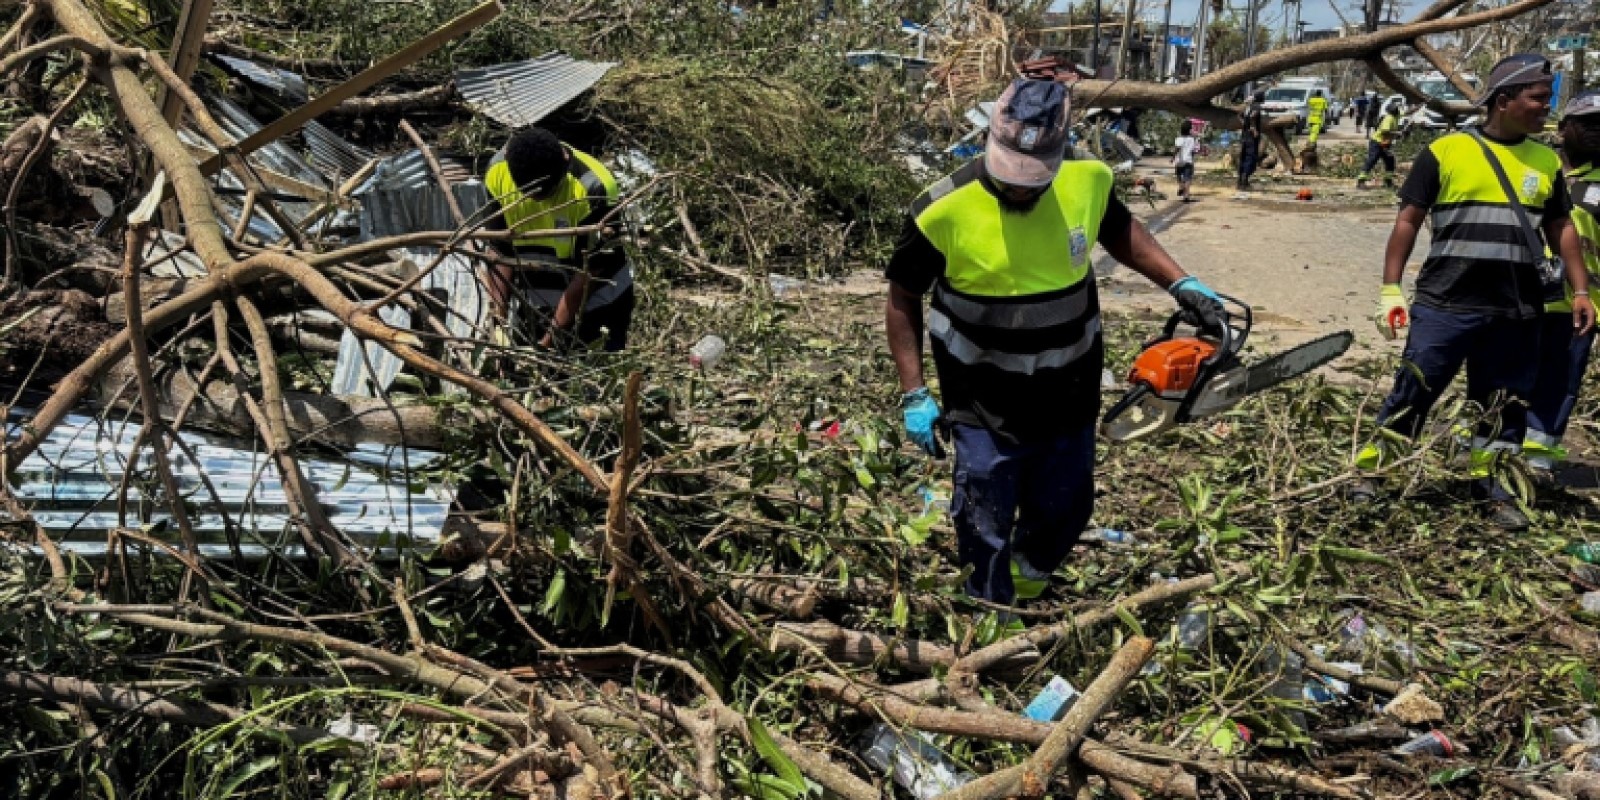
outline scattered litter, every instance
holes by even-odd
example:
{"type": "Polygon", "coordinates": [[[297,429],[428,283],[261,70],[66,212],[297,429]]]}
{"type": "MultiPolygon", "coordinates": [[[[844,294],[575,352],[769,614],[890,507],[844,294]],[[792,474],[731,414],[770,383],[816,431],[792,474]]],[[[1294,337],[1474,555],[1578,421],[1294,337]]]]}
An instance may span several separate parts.
{"type": "Polygon", "coordinates": [[[1406,685],[1396,697],[1384,707],[1383,713],[1405,724],[1418,725],[1423,723],[1443,721],[1445,717],[1443,707],[1423,693],[1423,688],[1418,684],[1413,683],[1406,685]]]}
{"type": "Polygon", "coordinates": [[[1207,641],[1210,628],[1211,611],[1203,606],[1190,606],[1179,618],[1176,625],[1176,641],[1181,649],[1196,650],[1207,641]]]}
{"type": "Polygon", "coordinates": [[[327,730],[331,735],[364,744],[372,744],[378,742],[381,737],[381,731],[377,726],[367,723],[358,723],[354,721],[350,714],[345,715],[329,724],[327,730]]]}
{"type": "Polygon", "coordinates": [[[727,346],[725,341],[719,336],[713,334],[704,336],[692,348],[689,355],[689,362],[692,367],[704,370],[712,369],[725,353],[727,346]]]}
{"type": "Polygon", "coordinates": [[[1587,613],[1600,615],[1600,591],[1590,591],[1581,596],[1580,603],[1580,607],[1587,613]]]}
{"type": "Polygon", "coordinates": [[[1080,541],[1089,542],[1100,542],[1108,545],[1121,546],[1133,546],[1139,543],[1137,538],[1131,533],[1108,528],[1091,528],[1083,532],[1080,536],[1080,541]]]}
{"type": "Polygon", "coordinates": [[[1567,553],[1589,564],[1600,564],[1600,542],[1575,542],[1566,548],[1567,553]]]}
{"type": "Polygon", "coordinates": [[[1437,757],[1452,757],[1458,754],[1466,755],[1466,748],[1446,737],[1441,731],[1429,731],[1397,747],[1392,751],[1397,755],[1407,756],[1420,755],[1429,755],[1437,757]]]}
{"type": "Polygon", "coordinates": [[[971,782],[975,777],[972,773],[959,770],[927,737],[919,733],[904,737],[884,723],[877,723],[867,729],[864,746],[861,752],[864,761],[878,772],[889,774],[897,784],[908,791],[919,800],[929,800],[971,782]]]}
{"type": "Polygon", "coordinates": [[[1579,731],[1575,731],[1569,726],[1561,726],[1551,732],[1552,741],[1562,748],[1561,759],[1566,760],[1578,755],[1572,752],[1575,748],[1582,750],[1582,760],[1587,771],[1600,773],[1600,719],[1591,716],[1582,723],[1579,731]]]}
{"type": "Polygon", "coordinates": [[[805,280],[774,273],[768,275],[768,283],[774,299],[782,299],[787,296],[800,293],[809,288],[810,282],[805,280]]]}
{"type": "Polygon", "coordinates": [[[1061,719],[1081,694],[1070,682],[1059,676],[1053,676],[1043,689],[1036,695],[1024,710],[1024,715],[1030,719],[1041,722],[1055,722],[1061,719]]]}

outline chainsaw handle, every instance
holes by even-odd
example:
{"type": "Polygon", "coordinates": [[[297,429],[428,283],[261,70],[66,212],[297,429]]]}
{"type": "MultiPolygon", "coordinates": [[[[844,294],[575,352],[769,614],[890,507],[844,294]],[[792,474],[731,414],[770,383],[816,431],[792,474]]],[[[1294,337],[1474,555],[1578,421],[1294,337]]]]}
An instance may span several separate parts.
{"type": "MultiPolygon", "coordinates": [[[[1219,345],[1214,353],[1202,361],[1198,367],[1194,388],[1188,392],[1176,411],[1175,420],[1179,423],[1186,423],[1192,419],[1190,415],[1193,405],[1200,393],[1197,389],[1208,383],[1225,363],[1237,360],[1253,327],[1253,312],[1251,307],[1234,297],[1227,295],[1217,295],[1223,304],[1226,315],[1219,338],[1219,345]],[[1242,321],[1242,325],[1235,326],[1236,319],[1242,321]],[[1230,312],[1228,308],[1231,304],[1234,310],[1230,312]]],[[[1175,331],[1177,316],[1169,320],[1167,328],[1167,338],[1171,338],[1171,332],[1175,331]]]]}

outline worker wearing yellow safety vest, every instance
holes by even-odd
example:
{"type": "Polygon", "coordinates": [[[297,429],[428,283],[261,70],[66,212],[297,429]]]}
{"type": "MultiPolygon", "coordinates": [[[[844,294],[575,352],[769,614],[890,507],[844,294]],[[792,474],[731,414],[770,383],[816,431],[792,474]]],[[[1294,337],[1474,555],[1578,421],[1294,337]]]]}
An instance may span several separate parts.
{"type": "Polygon", "coordinates": [[[1329,104],[1321,89],[1316,89],[1308,100],[1308,122],[1309,130],[1308,141],[1311,147],[1315,147],[1325,124],[1327,108],[1329,104]]]}
{"type": "Polygon", "coordinates": [[[960,562],[972,569],[965,588],[970,595],[1001,604],[1035,595],[1065,558],[1091,516],[1096,427],[1104,353],[1092,253],[1095,244],[1170,293],[1192,324],[1217,333],[1227,319],[1219,298],[1198,279],[1187,276],[1113,193],[1113,173],[1101,160],[1065,161],[1071,103],[1065,86],[1052,81],[1017,80],[999,98],[984,155],[933,184],[915,200],[887,271],[886,329],[902,392],[901,408],[908,437],[933,457],[944,454],[937,428],[954,440],[954,488],[950,510],[957,533],[960,562]],[[923,379],[923,295],[933,294],[926,320],[945,411],[923,379]]]}
{"type": "MultiPolygon", "coordinates": [[[[1498,476],[1500,461],[1521,451],[1527,422],[1527,405],[1536,381],[1541,318],[1550,276],[1541,271],[1544,243],[1530,243],[1522,216],[1566,262],[1565,279],[1576,292],[1563,336],[1588,335],[1595,321],[1578,236],[1570,220],[1570,202],[1556,153],[1527,137],[1542,130],[1552,93],[1551,64],[1540,55],[1523,55],[1502,60],[1491,73],[1480,102],[1489,120],[1480,131],[1459,132],[1439,138],[1419,154],[1399,194],[1402,205],[1386,250],[1377,321],[1380,332],[1391,338],[1409,326],[1403,364],[1396,374],[1393,389],[1378,412],[1378,423],[1392,432],[1361,449],[1356,465],[1371,470],[1392,461],[1394,439],[1417,440],[1429,411],[1465,364],[1468,399],[1484,411],[1471,440],[1471,489],[1493,525],[1504,530],[1524,530],[1530,522],[1498,476]],[[1415,302],[1408,307],[1399,282],[1421,226],[1431,213],[1432,245],[1417,279],[1415,302]]],[[[1353,497],[1371,499],[1376,488],[1366,481],[1354,488],[1353,497]]],[[[1559,293],[1561,273],[1552,276],[1559,293]]]]}
{"type": "MultiPolygon", "coordinates": [[[[1381,159],[1388,173],[1384,180],[1385,186],[1392,186],[1396,164],[1392,148],[1399,136],[1400,110],[1398,102],[1388,104],[1384,109],[1381,120],[1372,128],[1368,143],[1368,152],[1361,172],[1357,177],[1357,188],[1364,188],[1370,179],[1373,168],[1381,159]]],[[[1372,103],[1381,102],[1379,98],[1374,97],[1372,103]]]]}
{"type": "MultiPolygon", "coordinates": [[[[1569,285],[1563,298],[1546,304],[1542,321],[1538,376],[1529,405],[1527,434],[1524,443],[1524,453],[1537,478],[1544,482],[1554,483],[1553,467],[1566,456],[1561,440],[1577,400],[1594,341],[1594,332],[1574,336],[1571,326],[1572,291],[1569,285]]],[[[1589,295],[1592,303],[1600,303],[1600,90],[1586,91],[1569,100],[1558,128],[1567,165],[1568,192],[1573,204],[1571,219],[1580,240],[1583,261],[1589,276],[1589,295]]]]}
{"type": "Polygon", "coordinates": [[[518,233],[512,243],[496,243],[502,255],[520,262],[515,270],[505,265],[497,266],[489,283],[497,301],[511,313],[527,315],[542,346],[552,346],[558,332],[566,332],[582,343],[599,343],[609,352],[624,348],[635,302],[631,267],[620,243],[595,231],[559,236],[533,234],[568,228],[592,228],[604,221],[618,201],[618,186],[612,174],[594,157],[566,145],[543,128],[531,127],[518,130],[492,162],[484,180],[490,198],[488,229],[518,233]]]}

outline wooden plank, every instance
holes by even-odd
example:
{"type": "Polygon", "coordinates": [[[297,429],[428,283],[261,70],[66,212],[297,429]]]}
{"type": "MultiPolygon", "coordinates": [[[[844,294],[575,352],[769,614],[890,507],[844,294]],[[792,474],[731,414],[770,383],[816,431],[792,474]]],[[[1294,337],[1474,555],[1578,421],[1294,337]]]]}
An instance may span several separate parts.
{"type": "MultiPolygon", "coordinates": [[[[213,6],[213,0],[185,0],[170,55],[172,69],[181,81],[188,83],[198,65],[203,41],[213,6]]],[[[182,98],[163,85],[162,114],[168,125],[176,129],[179,125],[183,107],[182,98]]]]}
{"type": "MultiPolygon", "coordinates": [[[[492,20],[504,11],[500,0],[488,0],[348,80],[264,127],[238,144],[237,148],[241,155],[246,155],[273,141],[296,130],[341,102],[357,95],[415,63],[450,41],[492,20]]],[[[222,158],[217,154],[200,166],[203,175],[215,174],[222,166],[222,158]]]]}

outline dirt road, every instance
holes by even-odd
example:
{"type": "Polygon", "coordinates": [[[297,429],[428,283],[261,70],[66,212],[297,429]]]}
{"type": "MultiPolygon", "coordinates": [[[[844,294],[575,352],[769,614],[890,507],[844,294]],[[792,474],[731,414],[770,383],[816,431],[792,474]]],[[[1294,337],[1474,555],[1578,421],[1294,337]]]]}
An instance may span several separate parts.
{"type": "MultiPolygon", "coordinates": [[[[1383,251],[1394,220],[1393,193],[1385,190],[1358,190],[1346,179],[1292,178],[1259,180],[1256,190],[1241,196],[1232,189],[1231,175],[1203,173],[1192,204],[1170,202],[1136,209],[1179,263],[1219,291],[1247,301],[1256,312],[1256,343],[1264,348],[1294,344],[1334,330],[1354,330],[1358,349],[1376,353],[1397,347],[1381,340],[1371,320],[1381,277],[1383,251]],[[1294,196],[1301,187],[1312,189],[1312,201],[1297,201],[1294,196]]],[[[1167,310],[1172,306],[1164,293],[1102,254],[1096,269],[1102,277],[1102,303],[1109,308],[1167,310]]],[[[1157,171],[1160,190],[1174,195],[1175,183],[1159,161],[1140,166],[1157,171]]],[[[1408,267],[1408,278],[1413,278],[1429,245],[1424,231],[1408,267]]]]}

